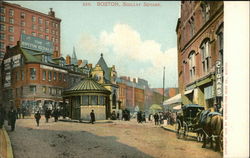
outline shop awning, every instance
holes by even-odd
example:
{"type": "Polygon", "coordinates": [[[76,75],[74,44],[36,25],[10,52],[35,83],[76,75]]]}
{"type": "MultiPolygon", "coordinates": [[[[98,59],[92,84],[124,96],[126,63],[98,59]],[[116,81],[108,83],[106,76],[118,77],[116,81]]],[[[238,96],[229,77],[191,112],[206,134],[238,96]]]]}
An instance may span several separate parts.
{"type": "Polygon", "coordinates": [[[164,101],[163,104],[164,105],[168,105],[176,103],[180,103],[181,101],[181,94],[179,94],[175,95],[175,96],[170,98],[170,99],[164,101]]]}
{"type": "Polygon", "coordinates": [[[185,95],[189,94],[193,92],[193,89],[189,90],[188,90],[184,92],[185,95]]]}
{"type": "Polygon", "coordinates": [[[181,110],[181,104],[178,105],[173,107],[174,110],[181,110]]]}

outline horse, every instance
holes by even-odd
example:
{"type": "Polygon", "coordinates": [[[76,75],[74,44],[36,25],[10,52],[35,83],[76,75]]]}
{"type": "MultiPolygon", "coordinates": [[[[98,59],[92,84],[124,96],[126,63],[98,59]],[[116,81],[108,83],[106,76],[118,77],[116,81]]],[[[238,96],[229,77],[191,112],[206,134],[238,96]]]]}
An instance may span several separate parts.
{"type": "Polygon", "coordinates": [[[221,138],[223,130],[223,116],[218,113],[213,113],[210,108],[207,110],[199,111],[197,114],[196,119],[198,122],[198,127],[202,129],[203,139],[203,143],[202,148],[205,148],[207,143],[207,136],[209,139],[212,150],[214,148],[213,145],[213,137],[215,137],[215,142],[216,144],[215,151],[222,151],[222,147],[223,145],[221,140],[224,138],[221,138]],[[201,120],[202,116],[206,111],[208,115],[205,120],[201,120]],[[209,116],[210,114],[214,114],[210,116],[209,116]]]}

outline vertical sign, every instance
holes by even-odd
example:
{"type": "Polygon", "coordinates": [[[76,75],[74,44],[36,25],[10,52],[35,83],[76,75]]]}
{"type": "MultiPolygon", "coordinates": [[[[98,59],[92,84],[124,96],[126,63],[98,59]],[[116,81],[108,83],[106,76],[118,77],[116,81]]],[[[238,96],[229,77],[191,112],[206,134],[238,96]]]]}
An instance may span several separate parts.
{"type": "Polygon", "coordinates": [[[222,97],[223,93],[223,89],[222,74],[222,62],[219,60],[217,60],[216,63],[216,96],[222,97]]]}

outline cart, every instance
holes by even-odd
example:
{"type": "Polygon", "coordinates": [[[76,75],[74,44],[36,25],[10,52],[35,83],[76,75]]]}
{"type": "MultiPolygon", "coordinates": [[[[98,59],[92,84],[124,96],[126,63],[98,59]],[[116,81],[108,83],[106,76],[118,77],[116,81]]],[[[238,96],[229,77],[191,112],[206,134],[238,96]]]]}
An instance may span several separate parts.
{"type": "Polygon", "coordinates": [[[197,140],[200,141],[201,141],[201,136],[200,132],[201,130],[198,125],[197,122],[196,117],[197,113],[201,110],[204,110],[204,107],[197,104],[187,104],[183,106],[182,107],[181,112],[177,113],[177,118],[175,126],[176,134],[176,135],[178,139],[182,137],[185,139],[187,139],[189,131],[197,134],[197,140]]]}

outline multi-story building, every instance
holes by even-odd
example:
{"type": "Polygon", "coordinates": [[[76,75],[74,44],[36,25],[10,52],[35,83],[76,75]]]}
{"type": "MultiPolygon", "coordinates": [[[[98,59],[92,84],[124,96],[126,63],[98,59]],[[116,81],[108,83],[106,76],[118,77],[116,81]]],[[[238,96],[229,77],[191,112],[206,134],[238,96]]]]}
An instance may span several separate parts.
{"type": "Polygon", "coordinates": [[[83,78],[87,76],[89,71],[84,67],[79,67],[76,65],[67,65],[65,59],[62,57],[53,58],[52,47],[52,42],[40,38],[22,34],[22,41],[18,41],[16,46],[12,47],[6,46],[7,53],[5,54],[2,66],[2,82],[1,87],[3,94],[3,102],[6,107],[14,106],[17,107],[26,107],[32,110],[36,109],[38,107],[42,108],[45,105],[57,105],[63,102],[62,94],[63,90],[67,89],[79,82],[83,78]]]}
{"type": "Polygon", "coordinates": [[[51,41],[53,42],[54,53],[54,57],[60,57],[60,31],[61,19],[55,17],[55,12],[50,7],[50,11],[46,14],[22,7],[21,5],[5,2],[1,1],[0,10],[0,29],[1,27],[0,34],[0,63],[4,55],[6,46],[10,46],[11,47],[15,45],[17,41],[20,41],[21,33],[30,35],[51,41]]]}
{"type": "Polygon", "coordinates": [[[222,86],[223,82],[223,20],[223,6],[224,8],[223,1],[181,1],[181,16],[178,20],[176,30],[177,35],[178,63],[178,73],[179,91],[182,96],[182,101],[184,104],[191,103],[196,103],[208,107],[212,107],[214,103],[221,104],[223,96],[222,86]]]}

